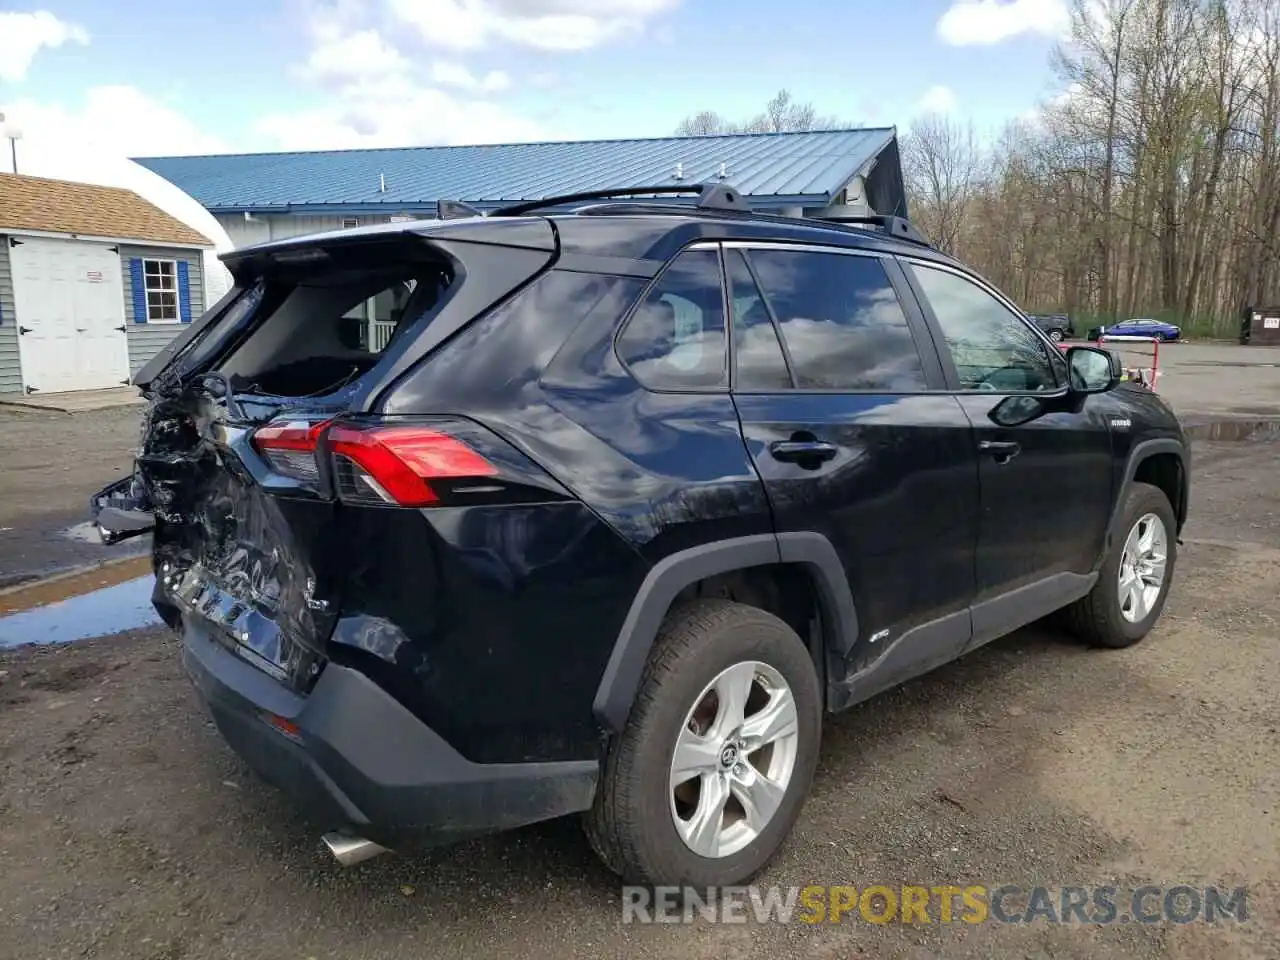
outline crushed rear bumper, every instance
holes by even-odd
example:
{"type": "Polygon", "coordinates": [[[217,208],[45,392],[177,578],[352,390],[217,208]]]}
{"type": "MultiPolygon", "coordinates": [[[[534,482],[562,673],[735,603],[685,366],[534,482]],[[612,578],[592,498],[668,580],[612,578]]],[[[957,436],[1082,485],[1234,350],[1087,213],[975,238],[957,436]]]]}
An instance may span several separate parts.
{"type": "Polygon", "coordinates": [[[481,764],[469,761],[360,672],[330,662],[307,697],[297,695],[220,644],[191,617],[184,630],[183,663],[228,744],[265,779],[289,795],[321,828],[347,830],[391,848],[431,846],[516,827],[589,809],[594,796],[599,766],[593,761],[481,764]],[[268,713],[297,725],[294,736],[267,721],[268,713]]]}

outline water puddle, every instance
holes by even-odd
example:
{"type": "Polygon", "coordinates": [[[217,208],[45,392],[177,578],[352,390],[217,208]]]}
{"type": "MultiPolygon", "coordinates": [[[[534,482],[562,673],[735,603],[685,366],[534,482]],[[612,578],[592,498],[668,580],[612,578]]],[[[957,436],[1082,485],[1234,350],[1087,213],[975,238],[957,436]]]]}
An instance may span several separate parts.
{"type": "Polygon", "coordinates": [[[102,636],[160,623],[150,601],[153,581],[149,557],[140,557],[103,568],[18,588],[0,595],[0,649],[8,649],[29,644],[56,644],[102,636]]]}
{"type": "Polygon", "coordinates": [[[1219,420],[1203,423],[1191,424],[1184,429],[1187,435],[1194,439],[1238,442],[1271,440],[1280,437],[1280,419],[1272,418],[1263,419],[1242,417],[1240,418],[1219,420]]]}

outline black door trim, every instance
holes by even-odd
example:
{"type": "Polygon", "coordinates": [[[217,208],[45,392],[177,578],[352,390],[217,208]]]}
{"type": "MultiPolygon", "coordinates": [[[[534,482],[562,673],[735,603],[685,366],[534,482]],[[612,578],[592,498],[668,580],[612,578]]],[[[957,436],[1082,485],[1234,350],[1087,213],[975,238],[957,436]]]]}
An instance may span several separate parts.
{"type": "Polygon", "coordinates": [[[1092,589],[1098,578],[1097,572],[1085,574],[1061,572],[1016,588],[971,606],[973,635],[966,650],[971,650],[990,642],[1086,596],[1092,589]]]}
{"type": "Polygon", "coordinates": [[[901,634],[876,660],[859,672],[843,680],[829,684],[829,709],[833,711],[843,710],[953,660],[964,652],[971,637],[971,609],[966,608],[914,627],[901,634]]]}
{"type": "Polygon", "coordinates": [[[880,657],[858,673],[829,687],[829,708],[833,711],[845,709],[958,658],[963,654],[1010,633],[1087,595],[1097,581],[1098,574],[1058,573],[1007,592],[991,599],[914,627],[897,638],[880,657]]]}

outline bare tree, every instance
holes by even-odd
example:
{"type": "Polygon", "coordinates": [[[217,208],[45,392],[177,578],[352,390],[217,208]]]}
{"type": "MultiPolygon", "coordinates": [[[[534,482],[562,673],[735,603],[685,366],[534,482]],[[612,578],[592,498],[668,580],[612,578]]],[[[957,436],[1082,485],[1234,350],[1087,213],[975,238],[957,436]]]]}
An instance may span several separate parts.
{"type": "Polygon", "coordinates": [[[676,126],[675,134],[681,136],[747,133],[765,133],[837,129],[855,126],[832,116],[819,115],[813,103],[796,101],[788,89],[781,89],[768,103],[762,112],[744,121],[732,121],[713,111],[705,110],[689,115],[676,126]]]}
{"type": "Polygon", "coordinates": [[[1113,269],[1112,241],[1113,229],[1113,207],[1116,173],[1116,136],[1124,82],[1123,61],[1128,41],[1127,25],[1136,0],[1074,0],[1071,12],[1072,43],[1056,53],[1057,68],[1084,96],[1084,102],[1101,108],[1086,113],[1085,120],[1099,120],[1101,128],[1092,132],[1091,140],[1100,141],[1102,155],[1098,230],[1096,239],[1099,307],[1105,315],[1114,310],[1112,283],[1113,269]]]}
{"type": "Polygon", "coordinates": [[[675,130],[676,136],[698,136],[740,132],[725,118],[713,111],[705,110],[689,116],[682,120],[675,130]]]}
{"type": "Polygon", "coordinates": [[[1030,309],[1065,309],[1079,315],[1084,328],[1115,315],[1168,315],[1190,331],[1233,333],[1242,304],[1280,303],[1280,5],[1274,0],[1073,0],[1072,36],[1053,56],[1062,91],[1029,123],[1016,124],[982,147],[961,124],[935,117],[919,118],[903,138],[904,167],[913,218],[942,247],[970,262],[1030,309]]]}
{"type": "Polygon", "coordinates": [[[923,201],[917,223],[943,252],[953,253],[957,250],[978,177],[982,156],[972,127],[959,124],[941,115],[927,115],[914,121],[903,143],[904,163],[910,191],[923,201]]]}

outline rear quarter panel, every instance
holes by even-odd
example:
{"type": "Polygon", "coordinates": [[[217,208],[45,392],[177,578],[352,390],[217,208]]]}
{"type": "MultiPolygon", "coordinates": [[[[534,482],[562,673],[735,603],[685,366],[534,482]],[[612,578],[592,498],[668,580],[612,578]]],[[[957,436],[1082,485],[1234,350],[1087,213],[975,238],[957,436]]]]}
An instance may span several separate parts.
{"type": "Polygon", "coordinates": [[[773,531],[764,491],[745,449],[733,403],[727,394],[655,394],[638,387],[613,354],[613,336],[620,318],[644,287],[644,280],[553,270],[436,350],[384,398],[386,415],[460,414],[484,425],[564,485],[570,499],[553,503],[406,511],[367,510],[348,533],[352,567],[334,644],[471,759],[484,761],[592,758],[600,745],[591,707],[604,667],[645,574],[662,557],[697,542],[773,531]]]}

